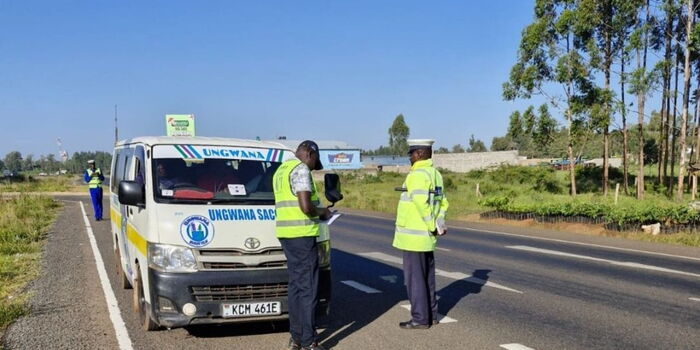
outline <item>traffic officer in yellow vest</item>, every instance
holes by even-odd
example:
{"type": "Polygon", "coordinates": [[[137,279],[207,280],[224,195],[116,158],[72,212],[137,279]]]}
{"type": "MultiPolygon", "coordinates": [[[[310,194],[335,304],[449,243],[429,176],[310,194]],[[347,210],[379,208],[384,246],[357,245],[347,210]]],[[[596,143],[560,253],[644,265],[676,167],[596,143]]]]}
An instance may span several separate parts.
{"type": "Polygon", "coordinates": [[[322,208],[316,188],[311,175],[311,170],[318,170],[322,169],[318,147],[315,142],[307,140],[301,143],[296,150],[296,158],[284,162],[274,174],[273,183],[276,206],[276,234],[282,245],[287,261],[289,277],[288,292],[288,306],[291,338],[288,345],[288,349],[324,350],[318,343],[315,325],[315,314],[319,276],[318,252],[316,239],[319,234],[319,221],[329,219],[332,213],[326,208],[322,208]]]}
{"type": "Polygon", "coordinates": [[[433,140],[408,140],[411,165],[411,170],[406,177],[398,206],[395,232],[393,246],[403,251],[403,259],[404,279],[411,307],[411,320],[398,324],[403,329],[426,329],[438,323],[437,314],[437,304],[435,288],[435,272],[434,251],[438,236],[446,234],[445,215],[448,206],[448,202],[443,191],[443,180],[440,172],[435,169],[431,160],[433,140]]]}
{"type": "Polygon", "coordinates": [[[86,169],[84,176],[84,181],[88,183],[93,206],[95,221],[102,221],[102,214],[103,210],[102,201],[103,198],[102,183],[105,179],[100,169],[96,167],[94,160],[88,160],[88,169],[86,169]]]}

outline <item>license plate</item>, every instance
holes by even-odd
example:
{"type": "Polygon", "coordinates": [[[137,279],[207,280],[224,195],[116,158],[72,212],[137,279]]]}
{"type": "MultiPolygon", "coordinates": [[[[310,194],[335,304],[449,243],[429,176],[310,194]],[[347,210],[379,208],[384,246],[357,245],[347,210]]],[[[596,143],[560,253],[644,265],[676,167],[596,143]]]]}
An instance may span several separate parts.
{"type": "Polygon", "coordinates": [[[225,304],[222,305],[223,309],[222,313],[223,317],[247,317],[254,316],[277,315],[281,314],[281,302],[261,302],[259,303],[247,303],[225,304]]]}

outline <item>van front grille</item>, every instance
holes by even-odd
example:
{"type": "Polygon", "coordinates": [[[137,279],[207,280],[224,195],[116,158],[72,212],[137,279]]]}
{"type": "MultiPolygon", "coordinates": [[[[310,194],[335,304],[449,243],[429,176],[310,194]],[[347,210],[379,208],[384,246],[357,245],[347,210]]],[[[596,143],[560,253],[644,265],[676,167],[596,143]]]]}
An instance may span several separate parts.
{"type": "Polygon", "coordinates": [[[255,251],[255,252],[236,249],[200,249],[198,252],[200,256],[235,256],[258,255],[284,255],[284,251],[280,248],[273,248],[260,251],[255,251]]]}
{"type": "Polygon", "coordinates": [[[197,301],[205,302],[226,301],[240,301],[264,299],[286,297],[288,292],[288,283],[272,283],[270,284],[232,285],[230,286],[191,286],[191,292],[197,301]]]}
{"type": "Polygon", "coordinates": [[[287,266],[286,261],[273,261],[259,264],[260,265],[250,266],[242,263],[234,262],[203,262],[202,265],[204,269],[212,270],[229,269],[247,269],[270,268],[286,268],[287,266]]]}

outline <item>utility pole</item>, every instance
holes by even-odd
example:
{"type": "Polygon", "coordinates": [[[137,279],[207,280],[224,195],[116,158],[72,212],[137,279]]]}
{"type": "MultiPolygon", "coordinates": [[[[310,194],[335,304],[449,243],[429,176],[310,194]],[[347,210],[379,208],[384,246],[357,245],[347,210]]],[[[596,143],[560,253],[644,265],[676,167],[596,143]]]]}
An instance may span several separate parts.
{"type": "Polygon", "coordinates": [[[118,127],[117,110],[117,106],[115,103],[114,108],[114,121],[115,139],[115,145],[117,144],[118,140],[118,127]]]}

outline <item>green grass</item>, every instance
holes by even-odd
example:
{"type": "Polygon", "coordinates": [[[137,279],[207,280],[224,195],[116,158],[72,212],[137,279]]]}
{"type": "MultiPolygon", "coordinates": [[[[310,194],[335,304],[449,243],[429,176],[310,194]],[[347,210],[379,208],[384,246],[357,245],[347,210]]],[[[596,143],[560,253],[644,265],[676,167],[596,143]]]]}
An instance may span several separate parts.
{"type": "Polygon", "coordinates": [[[25,176],[20,180],[15,179],[11,180],[5,179],[0,179],[0,192],[59,192],[78,191],[84,188],[87,192],[87,186],[77,185],[79,178],[74,175],[60,175],[62,176],[39,177],[25,176]]]}
{"type": "MultiPolygon", "coordinates": [[[[574,199],[568,194],[568,172],[539,167],[504,166],[490,171],[479,170],[466,173],[443,172],[445,192],[450,204],[448,219],[465,219],[470,215],[496,209],[511,212],[529,212],[546,215],[601,217],[612,223],[629,224],[659,222],[663,224],[681,224],[700,220],[700,214],[688,208],[689,194],[683,201],[677,202],[655,191],[654,186],[649,186],[644,200],[638,201],[633,194],[625,195],[621,191],[618,203],[614,203],[614,182],[620,180],[621,175],[611,171],[611,192],[606,198],[600,192],[600,168],[582,168],[577,170],[577,185],[580,194],[574,199]],[[478,184],[481,196],[475,192],[478,184]],[[503,201],[500,205],[492,202],[503,201]]],[[[345,172],[340,175],[345,198],[337,206],[395,214],[400,194],[393,188],[402,186],[406,174],[384,172],[376,175],[359,172],[345,172]]],[[[609,232],[610,235],[650,241],[700,246],[700,234],[682,233],[653,236],[630,232],[609,232]]]]}
{"type": "Polygon", "coordinates": [[[56,214],[58,203],[47,197],[22,195],[14,198],[0,200],[0,333],[4,330],[9,324],[28,311],[27,301],[28,296],[24,289],[27,283],[37,276],[42,244],[46,233],[56,214]]]}

